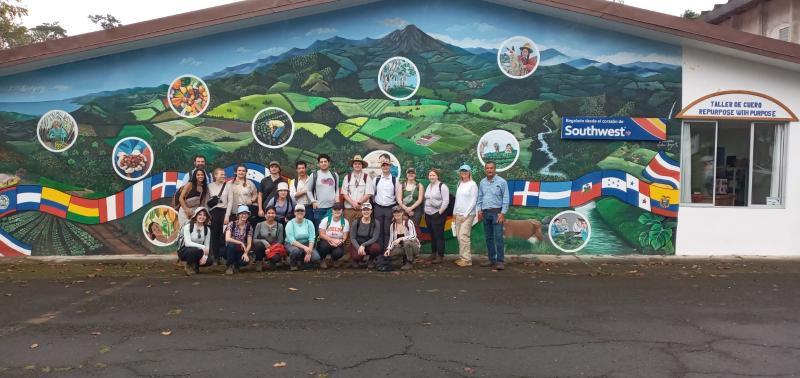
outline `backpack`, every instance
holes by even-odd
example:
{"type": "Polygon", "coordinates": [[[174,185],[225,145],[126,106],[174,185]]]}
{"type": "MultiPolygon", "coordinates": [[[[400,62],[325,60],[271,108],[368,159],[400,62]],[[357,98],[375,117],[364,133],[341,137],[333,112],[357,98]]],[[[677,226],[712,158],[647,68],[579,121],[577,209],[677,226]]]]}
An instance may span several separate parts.
{"type": "MultiPolygon", "coordinates": [[[[327,219],[327,224],[330,225],[332,218],[332,212],[330,211],[328,211],[326,219],[327,219]]],[[[345,219],[343,215],[340,218],[340,224],[342,227],[342,229],[344,229],[345,223],[345,219]]]]}
{"type": "MultiPolygon", "coordinates": [[[[358,225],[363,224],[361,219],[360,217],[356,220],[357,224],[352,225],[351,232],[352,232],[356,234],[356,238],[358,236],[356,232],[358,228],[358,225]]],[[[369,224],[368,234],[371,236],[374,230],[375,220],[373,217],[371,221],[369,224]]]]}
{"type": "MultiPolygon", "coordinates": [[[[338,202],[343,203],[345,202],[344,193],[340,193],[338,202]]],[[[349,172],[346,177],[346,181],[347,181],[349,186],[352,176],[352,172],[349,172]]],[[[366,186],[367,184],[368,177],[367,173],[363,173],[363,180],[365,184],[366,186]]],[[[344,189],[344,188],[345,187],[341,188],[344,189]]]]}
{"type": "MultiPolygon", "coordinates": [[[[312,181],[311,190],[312,195],[316,198],[316,188],[317,180],[316,173],[318,172],[313,172],[310,177],[312,181]]],[[[337,173],[329,171],[330,172],[331,172],[334,177],[334,193],[338,193],[339,191],[339,177],[337,173]]],[[[295,186],[296,188],[296,183],[295,186]]]]}
{"type": "MultiPolygon", "coordinates": [[[[448,205],[443,215],[448,216],[452,216],[454,213],[455,196],[449,190],[449,200],[448,205]]],[[[441,194],[441,192],[443,183],[440,180],[439,185],[439,190],[441,194]]]]}
{"type": "MultiPolygon", "coordinates": [[[[185,247],[185,243],[184,236],[182,228],[178,235],[177,240],[177,244],[178,242],[179,249],[185,247]]],[[[206,225],[204,227],[204,235],[205,237],[209,237],[210,233],[210,227],[206,225]]],[[[189,224],[189,228],[190,234],[193,232],[194,228],[195,222],[190,222],[189,224]]]]}

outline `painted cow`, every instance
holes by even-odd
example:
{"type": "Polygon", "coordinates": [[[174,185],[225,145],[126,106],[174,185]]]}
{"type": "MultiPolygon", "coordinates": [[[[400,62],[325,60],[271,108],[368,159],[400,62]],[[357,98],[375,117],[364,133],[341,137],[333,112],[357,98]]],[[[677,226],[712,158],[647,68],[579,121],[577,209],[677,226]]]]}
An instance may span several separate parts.
{"type": "Polygon", "coordinates": [[[512,237],[526,239],[533,244],[537,243],[543,240],[542,227],[542,222],[534,219],[528,219],[526,220],[506,220],[504,226],[504,237],[507,238],[512,237]]]}

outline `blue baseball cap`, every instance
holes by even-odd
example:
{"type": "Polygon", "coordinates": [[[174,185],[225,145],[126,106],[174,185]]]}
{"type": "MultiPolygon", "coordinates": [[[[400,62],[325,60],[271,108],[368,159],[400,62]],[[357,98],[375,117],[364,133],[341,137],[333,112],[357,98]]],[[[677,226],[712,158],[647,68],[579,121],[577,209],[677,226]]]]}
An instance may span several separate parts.
{"type": "Polygon", "coordinates": [[[460,166],[459,171],[466,171],[471,172],[471,167],[467,164],[462,164],[464,165],[460,166]]]}

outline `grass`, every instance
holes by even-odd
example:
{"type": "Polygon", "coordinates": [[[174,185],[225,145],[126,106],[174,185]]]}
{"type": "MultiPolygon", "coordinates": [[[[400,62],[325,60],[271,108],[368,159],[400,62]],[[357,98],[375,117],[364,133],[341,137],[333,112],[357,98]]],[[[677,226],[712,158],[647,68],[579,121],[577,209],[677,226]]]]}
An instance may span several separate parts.
{"type": "Polygon", "coordinates": [[[346,120],[345,122],[361,127],[370,119],[367,117],[358,117],[356,118],[351,118],[346,120]]]}
{"type": "Polygon", "coordinates": [[[251,122],[252,120],[259,111],[267,107],[277,107],[287,111],[290,115],[294,115],[295,109],[285,97],[279,94],[268,94],[266,95],[254,95],[242,97],[240,100],[236,100],[220,105],[205,114],[210,117],[237,120],[247,122],[251,122]]]}
{"type": "Polygon", "coordinates": [[[370,119],[360,130],[360,132],[382,140],[392,142],[395,137],[396,137],[412,126],[411,122],[407,120],[393,117],[387,117],[380,120],[374,119],[370,119]]]}
{"type": "Polygon", "coordinates": [[[385,108],[393,104],[392,101],[384,99],[370,99],[364,100],[345,98],[336,97],[330,99],[336,107],[347,117],[373,117],[382,114],[385,108]]]}
{"type": "Polygon", "coordinates": [[[294,93],[284,93],[283,95],[290,101],[297,111],[306,112],[310,112],[314,111],[317,107],[329,101],[327,98],[308,96],[300,94],[294,93]]]}
{"type": "Polygon", "coordinates": [[[404,138],[397,138],[391,141],[405,152],[413,155],[423,157],[433,155],[434,151],[427,147],[419,145],[414,142],[404,138]]]}
{"type": "Polygon", "coordinates": [[[617,170],[621,170],[636,176],[639,177],[644,169],[644,166],[631,162],[630,162],[618,157],[608,156],[597,164],[598,168],[611,170],[613,169],[617,170]]]}
{"type": "Polygon", "coordinates": [[[137,121],[147,121],[153,118],[157,113],[156,111],[150,108],[144,108],[142,109],[136,109],[131,111],[132,115],[133,114],[137,121]]]}
{"type": "Polygon", "coordinates": [[[336,127],[336,128],[343,136],[348,137],[352,136],[354,133],[358,131],[359,127],[351,124],[349,123],[339,123],[336,127]]]}
{"type": "Polygon", "coordinates": [[[146,126],[142,125],[125,125],[119,132],[116,137],[107,139],[104,141],[111,146],[113,146],[120,140],[124,138],[131,137],[137,137],[145,140],[146,141],[150,141],[153,136],[146,126]]]}
{"type": "Polygon", "coordinates": [[[510,120],[519,115],[536,109],[543,102],[534,100],[527,100],[511,105],[480,99],[474,99],[466,104],[466,111],[472,114],[500,120],[510,120]],[[486,112],[481,111],[479,107],[488,102],[493,104],[492,109],[486,112]]]}
{"type": "Polygon", "coordinates": [[[383,110],[383,114],[401,113],[405,113],[413,117],[442,117],[449,107],[445,105],[419,105],[417,106],[388,106],[383,110]]]}
{"type": "Polygon", "coordinates": [[[359,133],[356,133],[349,139],[355,142],[363,142],[369,140],[370,138],[369,136],[359,133]]]}
{"type": "Polygon", "coordinates": [[[331,128],[327,125],[316,123],[296,123],[295,126],[299,129],[306,129],[317,137],[322,138],[329,132],[331,128]]]}
{"type": "Polygon", "coordinates": [[[193,124],[185,120],[181,119],[182,120],[177,120],[158,123],[154,125],[156,127],[160,129],[170,135],[173,136],[195,127],[193,124]]]}

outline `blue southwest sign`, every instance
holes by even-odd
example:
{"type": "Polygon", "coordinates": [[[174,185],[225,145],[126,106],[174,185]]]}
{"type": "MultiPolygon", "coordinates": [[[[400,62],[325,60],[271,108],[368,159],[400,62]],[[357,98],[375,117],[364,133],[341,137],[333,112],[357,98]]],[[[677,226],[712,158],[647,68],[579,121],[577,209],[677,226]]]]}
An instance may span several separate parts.
{"type": "Polygon", "coordinates": [[[659,118],[606,117],[562,117],[561,139],[615,140],[642,141],[662,141],[666,139],[667,119],[659,118]]]}

